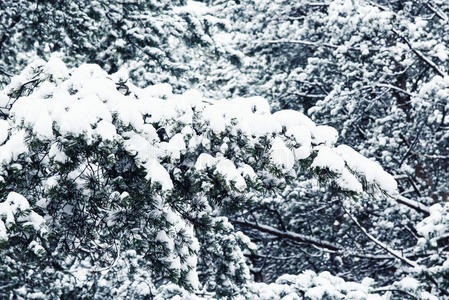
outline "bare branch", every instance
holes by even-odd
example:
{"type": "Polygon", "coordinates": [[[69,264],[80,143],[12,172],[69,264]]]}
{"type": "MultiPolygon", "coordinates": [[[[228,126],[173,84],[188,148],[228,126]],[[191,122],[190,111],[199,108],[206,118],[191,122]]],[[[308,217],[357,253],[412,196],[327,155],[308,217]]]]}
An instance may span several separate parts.
{"type": "Polygon", "coordinates": [[[0,67],[0,73],[1,73],[9,77],[13,77],[13,74],[9,73],[1,66],[0,67]]]}
{"type": "Polygon", "coordinates": [[[314,245],[320,248],[323,248],[335,251],[339,251],[343,248],[337,244],[322,240],[315,237],[304,235],[289,231],[281,231],[273,227],[265,225],[261,225],[237,220],[233,220],[232,222],[238,225],[251,228],[256,230],[274,235],[282,238],[286,238],[295,241],[309,244],[314,245]]]}
{"type": "Polygon", "coordinates": [[[380,87],[384,87],[387,88],[392,89],[405,94],[411,97],[413,97],[417,96],[416,94],[412,93],[409,92],[396,86],[388,84],[379,83],[374,86],[380,87]]]}
{"type": "MultiPolygon", "coordinates": [[[[314,42],[302,40],[280,39],[278,40],[260,40],[257,42],[262,43],[275,44],[279,43],[290,44],[298,44],[306,46],[315,47],[329,48],[333,49],[337,49],[341,47],[347,47],[344,45],[338,45],[322,42],[314,42]]],[[[371,47],[370,46],[369,51],[378,51],[387,50],[387,48],[375,47],[371,47]]],[[[356,51],[361,52],[361,51],[360,47],[355,47],[351,46],[346,48],[348,49],[346,50],[356,51]]]]}
{"type": "Polygon", "coordinates": [[[357,220],[347,209],[343,204],[342,207],[345,211],[346,213],[356,225],[363,233],[369,239],[394,257],[400,260],[406,264],[412,267],[418,267],[419,265],[415,262],[405,257],[400,253],[396,250],[392,249],[388,246],[374,237],[366,231],[366,230],[357,220]]]}
{"type": "Polygon", "coordinates": [[[391,30],[404,41],[412,52],[416,55],[424,62],[428,65],[438,74],[443,77],[446,77],[447,75],[437,67],[435,63],[434,63],[423,55],[420,51],[414,48],[409,40],[403,35],[394,29],[391,30]]]}
{"type": "Polygon", "coordinates": [[[282,43],[299,44],[307,46],[320,47],[324,47],[336,49],[340,46],[327,43],[325,43],[313,42],[301,40],[262,40],[259,42],[263,43],[267,43],[272,44],[282,43]]]}
{"type": "Polygon", "coordinates": [[[427,1],[422,1],[427,8],[433,12],[437,16],[442,20],[445,22],[448,22],[449,20],[448,16],[442,11],[438,8],[433,6],[432,4],[427,1]]]}
{"type": "Polygon", "coordinates": [[[101,272],[109,270],[114,267],[119,259],[121,251],[120,244],[116,242],[115,241],[116,255],[116,256],[114,260],[111,265],[101,268],[94,268],[90,271],[95,272],[101,272]]]}
{"type": "Polygon", "coordinates": [[[295,92],[294,95],[302,97],[313,98],[324,98],[328,95],[324,94],[308,94],[299,92],[295,92]]]}
{"type": "Polygon", "coordinates": [[[330,4],[330,2],[310,2],[303,4],[305,5],[313,7],[318,7],[329,6],[330,4]]]}
{"type": "Polygon", "coordinates": [[[425,205],[414,200],[410,199],[407,198],[401,195],[397,195],[393,197],[398,203],[405,205],[419,212],[425,214],[423,215],[428,216],[430,215],[429,208],[425,205]]]}

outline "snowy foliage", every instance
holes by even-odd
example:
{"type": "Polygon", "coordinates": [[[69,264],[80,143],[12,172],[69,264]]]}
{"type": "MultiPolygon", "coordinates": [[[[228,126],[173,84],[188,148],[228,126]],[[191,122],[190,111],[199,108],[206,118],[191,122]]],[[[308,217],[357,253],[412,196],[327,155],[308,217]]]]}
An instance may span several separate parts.
{"type": "MultiPolygon", "coordinates": [[[[28,292],[42,292],[51,295],[67,295],[77,290],[94,295],[119,295],[125,291],[128,296],[136,294],[135,288],[125,288],[136,283],[127,272],[128,264],[138,264],[148,275],[134,274],[149,286],[145,289],[149,294],[154,288],[145,277],[164,282],[171,281],[191,291],[199,288],[197,269],[198,262],[208,266],[204,271],[215,277],[214,291],[219,295],[236,295],[249,281],[249,271],[243,251],[255,251],[250,241],[221,216],[219,207],[231,211],[283,187],[300,172],[310,170],[321,179],[354,196],[363,192],[360,184],[362,177],[367,187],[376,187],[386,192],[395,192],[367,175],[372,165],[353,167],[343,148],[332,148],[336,140],[333,128],[322,130],[306,117],[292,118],[294,112],[285,113],[282,123],[277,121],[279,114],[271,114],[268,103],[260,97],[220,101],[203,98],[199,92],[191,91],[178,95],[158,85],[140,89],[114,75],[110,76],[96,65],[85,65],[70,70],[55,56],[48,63],[38,61],[29,66],[4,89],[2,96],[7,125],[3,129],[1,192],[10,194],[3,205],[7,224],[13,223],[14,212],[32,209],[26,218],[22,217],[23,227],[30,224],[38,233],[44,221],[36,211],[43,215],[49,231],[47,235],[38,234],[41,245],[30,246],[34,252],[46,252],[36,260],[38,265],[50,260],[59,267],[50,276],[60,283],[47,292],[27,285],[20,287],[28,292]],[[305,126],[303,134],[313,139],[284,134],[300,125],[305,126]],[[294,153],[298,146],[309,148],[309,156],[295,158],[294,153]],[[342,157],[337,170],[334,163],[322,155],[342,157]],[[117,281],[110,276],[115,273],[126,277],[117,281]],[[76,281],[67,276],[67,271],[75,275],[76,281]],[[300,168],[307,161],[310,168],[300,168]],[[16,192],[25,195],[30,204],[16,192]]],[[[36,268],[32,271],[27,265],[14,264],[7,267],[15,269],[19,281],[50,280],[36,268]],[[20,268],[28,268],[25,274],[20,268]]],[[[19,244],[7,246],[3,255],[5,259],[17,254],[19,244]]],[[[390,177],[379,167],[379,176],[390,177]]]]}
{"type": "Polygon", "coordinates": [[[212,16],[213,9],[202,9],[202,3],[182,0],[120,1],[93,0],[71,1],[42,1],[36,2],[8,0],[0,2],[0,21],[4,29],[0,35],[0,84],[7,82],[14,73],[26,66],[30,59],[36,56],[49,58],[52,52],[59,52],[71,66],[76,66],[83,62],[98,64],[108,72],[117,72],[120,68],[127,67],[131,76],[136,84],[144,85],[168,82],[176,89],[184,90],[193,84],[197,84],[199,79],[196,72],[207,63],[199,57],[206,56],[212,59],[215,55],[214,49],[220,45],[211,38],[212,33],[224,25],[220,19],[212,16]]]}
{"type": "Polygon", "coordinates": [[[449,299],[449,151],[449,5],[447,1],[385,0],[288,1],[284,0],[194,1],[14,1],[0,1],[0,229],[0,298],[10,299],[110,299],[449,299]]]}

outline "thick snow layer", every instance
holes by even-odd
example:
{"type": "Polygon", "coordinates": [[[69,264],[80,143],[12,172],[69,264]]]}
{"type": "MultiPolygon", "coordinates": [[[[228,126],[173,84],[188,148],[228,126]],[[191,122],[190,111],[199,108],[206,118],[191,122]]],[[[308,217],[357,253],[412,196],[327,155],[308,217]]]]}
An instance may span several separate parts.
{"type": "Polygon", "coordinates": [[[257,299],[301,299],[305,297],[308,299],[320,300],[325,298],[333,299],[376,300],[387,299],[387,296],[382,296],[378,294],[371,293],[369,282],[364,280],[360,283],[345,281],[341,278],[332,275],[328,272],[323,272],[318,274],[309,270],[297,275],[283,275],[277,279],[275,283],[270,284],[254,283],[249,286],[250,293],[257,299]],[[299,295],[303,295],[301,298],[299,295]]]}
{"type": "Polygon", "coordinates": [[[350,147],[345,145],[341,145],[336,148],[336,152],[341,156],[351,170],[365,177],[366,181],[369,183],[378,185],[381,189],[391,194],[397,193],[397,183],[393,177],[393,176],[383,170],[383,168],[377,163],[365,157],[350,147]]]}
{"type": "Polygon", "coordinates": [[[166,97],[172,95],[172,88],[169,84],[165,83],[159,83],[145,88],[144,91],[146,97],[166,97]]]}
{"type": "Polygon", "coordinates": [[[246,117],[242,117],[240,122],[242,129],[246,132],[255,136],[263,136],[268,135],[272,133],[277,133],[281,131],[281,127],[279,123],[269,115],[250,114],[246,117]]]}
{"type": "Polygon", "coordinates": [[[0,163],[7,164],[16,159],[17,159],[20,154],[27,152],[28,149],[26,143],[25,145],[25,140],[26,134],[25,130],[21,130],[11,133],[11,137],[0,147],[0,163]]]}
{"type": "Polygon", "coordinates": [[[289,136],[293,137],[297,143],[298,143],[302,146],[309,146],[310,148],[311,140],[311,133],[309,127],[304,125],[297,125],[289,127],[288,128],[286,132],[286,135],[289,136]]]}
{"type": "Polygon", "coordinates": [[[15,116],[15,120],[16,124],[24,123],[30,126],[35,134],[43,138],[50,138],[53,136],[52,127],[52,120],[47,110],[42,108],[47,106],[47,101],[44,99],[35,99],[31,97],[19,98],[14,105],[11,110],[11,114],[15,116]],[[37,114],[39,111],[42,113],[37,114]]]}
{"type": "Polygon", "coordinates": [[[203,15],[208,13],[212,10],[206,4],[201,2],[197,1],[188,0],[185,6],[177,7],[173,7],[174,12],[179,13],[187,13],[195,15],[203,15]]]}
{"type": "Polygon", "coordinates": [[[294,126],[302,125],[308,127],[311,132],[315,126],[315,123],[309,118],[302,113],[298,111],[290,110],[281,110],[274,113],[273,112],[273,117],[283,126],[287,128],[287,129],[294,126]]]}
{"type": "Polygon", "coordinates": [[[156,182],[160,184],[163,191],[167,191],[173,189],[173,184],[169,174],[166,170],[156,159],[153,159],[146,163],[145,168],[146,166],[147,174],[146,179],[151,181],[152,183],[156,183],[156,182]]]}
{"type": "Polygon", "coordinates": [[[186,276],[186,278],[187,280],[194,290],[196,290],[198,289],[200,284],[198,276],[198,273],[194,271],[189,271],[186,276]]]}
{"type": "Polygon", "coordinates": [[[449,236],[449,204],[445,203],[439,203],[432,205],[429,209],[429,216],[425,218],[416,226],[417,232],[421,234],[425,238],[422,238],[419,242],[423,247],[425,243],[429,243],[431,247],[437,247],[438,243],[438,240],[449,236]]]}
{"type": "Polygon", "coordinates": [[[352,191],[358,193],[363,192],[363,188],[361,184],[357,178],[347,169],[345,165],[345,161],[341,158],[338,152],[333,149],[326,146],[320,146],[318,153],[312,164],[312,168],[328,169],[332,172],[337,174],[337,179],[334,181],[344,190],[352,191]]]}
{"type": "Polygon", "coordinates": [[[167,247],[170,251],[173,251],[174,247],[174,241],[169,237],[165,231],[161,230],[162,231],[159,231],[156,237],[156,240],[160,242],[165,243],[167,247]]]}
{"type": "MultiPolygon", "coordinates": [[[[244,171],[241,169],[237,169],[235,165],[231,160],[221,157],[214,158],[214,157],[206,153],[202,153],[197,159],[195,166],[195,170],[202,171],[208,169],[214,169],[214,173],[222,176],[225,181],[227,185],[231,186],[240,191],[245,190],[247,186],[244,177],[244,171]]],[[[250,176],[253,175],[250,170],[246,167],[246,171],[248,171],[250,176]]]]}
{"type": "Polygon", "coordinates": [[[69,75],[69,71],[63,61],[59,58],[57,54],[52,54],[50,58],[43,68],[43,72],[50,75],[55,79],[64,79],[68,77],[69,75]]]}
{"type": "Polygon", "coordinates": [[[315,168],[328,169],[334,173],[341,174],[345,168],[345,163],[343,159],[339,155],[336,151],[326,146],[320,146],[318,152],[318,153],[313,162],[312,167],[315,168]]]}
{"type": "Polygon", "coordinates": [[[0,215],[4,216],[6,219],[6,224],[13,223],[14,223],[14,214],[19,211],[23,211],[27,209],[29,209],[29,204],[27,200],[21,195],[17,193],[13,192],[10,192],[7,197],[6,201],[2,203],[0,203],[0,215]]]}
{"type": "MultiPolygon", "coordinates": [[[[23,154],[28,151],[27,141],[37,138],[45,141],[50,150],[43,163],[64,163],[73,158],[65,142],[83,140],[88,144],[101,147],[124,147],[137,167],[146,172],[146,179],[155,187],[160,185],[161,190],[153,189],[151,193],[154,217],[163,220],[170,228],[157,228],[150,235],[166,246],[169,252],[162,258],[173,271],[184,275],[194,288],[198,287],[197,260],[200,245],[196,239],[194,230],[181,215],[167,204],[167,197],[173,196],[170,192],[186,172],[204,181],[203,190],[199,192],[198,199],[206,198],[207,189],[219,181],[229,191],[238,196],[246,192],[254,193],[253,185],[258,188],[276,167],[276,176],[294,173],[299,166],[310,165],[297,162],[314,156],[311,168],[328,169],[337,176],[331,180],[344,190],[363,193],[359,177],[391,193],[396,192],[396,181],[376,163],[364,157],[348,146],[334,147],[338,139],[338,131],[328,126],[318,126],[301,112],[284,110],[271,114],[268,102],[261,97],[241,98],[230,100],[207,100],[198,91],[188,91],[180,95],[173,95],[170,85],[162,84],[142,89],[129,85],[130,95],[125,96],[117,90],[115,81],[96,65],[86,65],[70,71],[71,75],[62,70],[59,74],[54,69],[59,63],[56,59],[45,70],[60,79],[43,84],[27,97],[19,98],[13,106],[8,121],[0,121],[0,162],[11,166],[23,154]]],[[[352,299],[377,298],[370,294],[367,284],[346,282],[327,273],[316,274],[312,272],[294,276],[283,276],[275,284],[251,286],[257,298],[285,296],[295,300],[298,294],[314,299],[351,295],[352,299]]],[[[35,230],[44,230],[45,219],[31,210],[26,199],[12,192],[4,203],[0,203],[0,239],[6,241],[10,224],[16,223],[35,230]],[[16,212],[24,209],[29,210],[19,217],[16,212]]],[[[446,234],[442,208],[434,207],[430,215],[416,228],[426,239],[446,234]]],[[[82,186],[93,171],[86,167],[98,168],[97,162],[83,161],[67,177],[82,186]]],[[[131,201],[129,194],[110,191],[111,200],[131,201]]],[[[42,185],[45,190],[59,183],[59,177],[49,176],[42,185]]],[[[240,242],[255,250],[248,239],[238,234],[240,242]]],[[[38,206],[45,212],[48,199],[39,199],[38,206]]],[[[75,212],[75,206],[66,205],[63,210],[68,214],[75,212]]],[[[111,162],[120,157],[118,152],[110,151],[111,162]]],[[[41,249],[37,243],[30,246],[37,254],[41,249]]],[[[224,230],[232,230],[232,225],[226,221],[224,230]]],[[[87,278],[87,272],[79,271],[79,276],[87,278]]],[[[116,74],[115,78],[122,80],[126,75],[116,74]]],[[[202,214],[213,210],[208,206],[202,214]]],[[[236,267],[231,264],[230,269],[235,272],[236,267]]],[[[110,217],[107,224],[116,220],[110,217]]]]}
{"type": "Polygon", "coordinates": [[[295,161],[294,156],[294,155],[291,150],[287,147],[285,143],[280,137],[276,137],[272,142],[272,146],[270,158],[272,163],[278,167],[279,167],[286,170],[291,170],[294,166],[295,161]]]}
{"type": "Polygon", "coordinates": [[[97,135],[103,139],[101,140],[110,140],[110,141],[114,140],[117,136],[117,131],[115,126],[110,122],[103,120],[102,120],[97,123],[95,130],[94,128],[94,135],[97,135]]]}
{"type": "MultiPolygon", "coordinates": [[[[4,223],[1,219],[0,222],[0,242],[2,241],[6,241],[8,240],[8,236],[6,228],[4,223]]],[[[1,206],[0,208],[1,210],[1,206]]]]}
{"type": "Polygon", "coordinates": [[[165,155],[169,157],[173,160],[179,160],[181,155],[185,153],[186,149],[186,147],[183,136],[180,132],[172,137],[168,143],[161,143],[160,145],[161,149],[165,154],[165,155]]]}
{"type": "Polygon", "coordinates": [[[218,133],[223,132],[227,129],[231,130],[232,128],[236,126],[235,122],[237,122],[238,128],[246,134],[256,136],[263,136],[268,134],[280,132],[281,128],[280,124],[272,116],[269,112],[269,106],[266,100],[260,97],[253,97],[249,98],[239,98],[231,100],[227,100],[215,101],[204,109],[203,114],[204,117],[213,132],[218,133]]]}
{"type": "Polygon", "coordinates": [[[227,184],[236,188],[237,190],[242,191],[246,189],[246,184],[245,180],[237,169],[232,161],[228,159],[224,158],[218,158],[215,166],[216,170],[215,172],[223,176],[227,184]]]}
{"type": "Polygon", "coordinates": [[[286,132],[286,136],[289,136],[294,138],[296,142],[299,146],[295,146],[293,150],[296,159],[299,160],[304,159],[310,156],[312,150],[312,146],[311,144],[312,140],[310,130],[308,126],[302,125],[296,125],[288,128],[286,132]]]}
{"type": "Polygon", "coordinates": [[[406,291],[413,291],[419,288],[419,281],[413,278],[409,277],[405,277],[396,284],[402,289],[406,291]]]}
{"type": "Polygon", "coordinates": [[[8,240],[7,229],[11,224],[15,224],[17,220],[17,222],[21,222],[23,226],[30,226],[34,228],[34,230],[43,232],[44,229],[42,227],[45,222],[44,218],[33,211],[30,208],[29,202],[21,195],[15,192],[10,192],[4,202],[0,203],[0,241],[4,241],[8,240]]]}
{"type": "Polygon", "coordinates": [[[336,183],[344,190],[353,191],[353,192],[362,193],[363,189],[362,185],[359,181],[350,171],[345,168],[342,172],[341,176],[340,176],[336,179],[336,183]]]}
{"type": "MultiPolygon", "coordinates": [[[[160,84],[141,89],[131,85],[132,95],[125,96],[118,91],[114,82],[109,75],[96,65],[85,64],[73,70],[71,76],[62,68],[60,74],[56,74],[55,67],[62,63],[55,57],[45,69],[60,79],[41,86],[46,89],[18,99],[11,109],[11,118],[15,126],[26,126],[39,138],[53,140],[56,134],[82,136],[89,142],[97,140],[122,142],[126,149],[137,157],[138,163],[146,168],[148,180],[160,183],[164,191],[172,189],[173,185],[170,175],[161,164],[161,159],[175,164],[185,154],[199,148],[210,149],[213,137],[236,136],[245,136],[250,146],[258,143],[260,136],[272,141],[267,154],[272,164],[289,173],[297,161],[308,158],[313,152],[319,151],[311,167],[327,168],[339,176],[334,180],[342,189],[361,192],[362,186],[352,172],[365,177],[367,181],[391,193],[396,192],[396,181],[378,165],[346,146],[333,147],[339,137],[337,131],[330,126],[318,126],[304,114],[291,110],[282,110],[271,114],[269,103],[261,97],[238,98],[231,100],[206,100],[199,91],[191,90],[179,95],[173,95],[170,85],[160,84]],[[204,132],[196,133],[193,126],[205,128],[204,132]],[[48,98],[40,98],[43,94],[52,96],[48,98]]],[[[254,170],[237,168],[244,162],[201,154],[194,167],[200,171],[206,167],[215,168],[215,173],[222,175],[226,183],[232,185],[239,191],[246,189],[245,178],[252,180],[258,178],[254,170]]],[[[11,123],[4,121],[0,123],[0,138],[4,143],[0,148],[0,162],[8,163],[27,151],[25,131],[12,132],[11,123]]],[[[57,162],[67,162],[67,156],[53,144],[48,155],[57,162]]],[[[240,149],[230,149],[225,139],[220,148],[222,155],[240,149]]],[[[26,74],[13,80],[19,83],[32,72],[28,69],[26,74]]]]}
{"type": "Polygon", "coordinates": [[[238,169],[239,173],[244,177],[242,178],[247,178],[254,181],[257,179],[257,176],[253,168],[250,166],[246,164],[242,164],[238,169]]]}
{"type": "Polygon", "coordinates": [[[199,155],[195,164],[195,169],[199,170],[200,171],[204,170],[207,168],[211,168],[215,165],[216,159],[212,156],[211,155],[206,153],[203,153],[199,155]]]}
{"type": "Polygon", "coordinates": [[[338,138],[338,134],[337,130],[332,127],[324,125],[320,125],[322,126],[317,126],[312,129],[311,134],[312,138],[312,142],[317,145],[322,144],[324,144],[330,146],[334,145],[337,142],[338,138]]]}

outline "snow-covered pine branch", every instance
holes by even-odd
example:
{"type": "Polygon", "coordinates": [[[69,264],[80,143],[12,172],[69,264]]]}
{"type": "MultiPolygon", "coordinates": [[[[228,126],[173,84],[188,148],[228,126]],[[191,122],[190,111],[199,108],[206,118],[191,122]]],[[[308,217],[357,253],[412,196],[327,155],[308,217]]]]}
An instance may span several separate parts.
{"type": "MultiPolygon", "coordinates": [[[[168,85],[162,84],[141,89],[131,84],[124,73],[109,75],[96,65],[84,65],[70,70],[55,56],[49,62],[37,61],[29,66],[2,91],[1,100],[4,107],[9,105],[7,118],[1,121],[0,161],[2,165],[1,195],[13,192],[25,196],[33,209],[44,216],[48,232],[44,260],[48,256],[57,261],[58,268],[50,280],[59,282],[65,288],[89,291],[99,279],[109,283],[94,293],[149,293],[162,283],[173,282],[189,291],[194,291],[199,287],[197,265],[215,257],[215,267],[208,266],[218,286],[216,292],[218,296],[227,296],[240,291],[248,282],[249,271],[242,250],[253,249],[248,239],[233,230],[233,226],[219,215],[220,208],[230,211],[257,201],[264,195],[274,194],[294,180],[301,173],[314,177],[343,194],[356,197],[365,193],[378,196],[395,193],[396,183],[380,166],[345,145],[335,147],[339,134],[332,127],[317,125],[299,111],[287,110],[272,113],[269,104],[261,97],[220,100],[205,99],[199,92],[191,91],[178,95],[173,93],[168,85]],[[149,287],[139,291],[138,286],[122,290],[119,286],[133,284],[130,278],[120,283],[111,279],[112,274],[128,274],[126,264],[138,262],[148,275],[138,275],[149,287]],[[75,274],[76,282],[67,277],[67,272],[75,274]],[[125,94],[120,93],[124,84],[126,88],[125,94]]],[[[27,264],[13,263],[9,268],[26,271],[13,280],[29,280],[38,269],[32,271],[27,264]]],[[[8,246],[2,256],[18,255],[20,244],[8,246]]],[[[54,286],[50,294],[59,295],[64,292],[54,286]]],[[[27,292],[35,290],[29,285],[27,292]]]]}

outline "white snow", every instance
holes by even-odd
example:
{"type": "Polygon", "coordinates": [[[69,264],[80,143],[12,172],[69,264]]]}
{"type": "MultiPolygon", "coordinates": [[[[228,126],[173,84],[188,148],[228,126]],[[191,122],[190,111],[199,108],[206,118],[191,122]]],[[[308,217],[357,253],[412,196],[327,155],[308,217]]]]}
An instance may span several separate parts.
{"type": "Polygon", "coordinates": [[[199,280],[197,271],[191,270],[187,273],[186,278],[186,279],[190,285],[191,285],[194,290],[197,290],[199,287],[199,280]]]}
{"type": "Polygon", "coordinates": [[[400,280],[397,284],[399,287],[407,291],[414,291],[418,289],[419,287],[419,281],[411,277],[404,277],[404,278],[400,280]]]}
{"type": "Polygon", "coordinates": [[[357,178],[347,169],[345,165],[345,161],[341,158],[338,152],[333,149],[326,146],[319,146],[319,150],[317,155],[313,162],[311,167],[314,168],[328,169],[333,172],[337,174],[335,181],[343,190],[353,191],[358,193],[363,192],[363,188],[361,184],[357,178]]]}
{"type": "Polygon", "coordinates": [[[293,150],[296,159],[299,160],[305,159],[310,156],[312,150],[312,146],[311,144],[312,140],[310,130],[308,126],[302,125],[294,125],[296,126],[289,127],[286,132],[286,136],[292,136],[299,145],[299,147],[294,147],[293,150]]]}
{"type": "Polygon", "coordinates": [[[245,190],[247,186],[246,185],[245,179],[241,176],[239,171],[236,168],[234,164],[231,160],[224,158],[217,158],[217,162],[215,166],[216,168],[215,172],[218,173],[223,176],[226,182],[229,186],[232,186],[239,191],[241,191],[245,190]]]}
{"type": "Polygon", "coordinates": [[[317,145],[322,144],[324,144],[330,146],[334,145],[337,142],[338,138],[338,134],[337,130],[332,127],[324,125],[320,125],[322,126],[317,126],[312,129],[311,134],[312,138],[312,142],[317,145]]]}
{"type": "Polygon", "coordinates": [[[46,230],[42,227],[45,222],[44,218],[31,210],[28,202],[25,197],[18,193],[14,192],[10,192],[4,202],[0,203],[0,241],[4,241],[8,240],[7,228],[12,224],[16,224],[16,221],[23,222],[23,226],[31,226],[37,231],[43,232],[46,230]],[[17,221],[15,216],[17,213],[22,212],[18,216],[17,221]]]}
{"type": "Polygon", "coordinates": [[[53,53],[48,61],[45,65],[43,69],[44,72],[50,75],[55,79],[64,79],[68,77],[69,76],[69,72],[66,66],[62,60],[58,57],[58,54],[54,53],[53,53]]]}
{"type": "Polygon", "coordinates": [[[67,155],[62,151],[59,148],[57,143],[54,143],[50,148],[49,154],[48,154],[50,158],[52,158],[54,161],[62,163],[65,163],[68,159],[67,155]]]}
{"type": "Polygon", "coordinates": [[[195,169],[199,171],[205,170],[207,168],[211,168],[215,165],[216,161],[216,159],[212,156],[211,155],[206,153],[203,153],[199,155],[195,164],[195,169]]]}
{"type": "Polygon", "coordinates": [[[22,97],[17,100],[13,106],[10,112],[14,119],[16,125],[19,125],[23,122],[27,127],[27,125],[31,127],[34,133],[43,138],[50,138],[53,136],[52,129],[52,120],[49,114],[46,110],[48,101],[44,99],[36,99],[32,97],[22,97]]]}
{"type": "MultiPolygon", "coordinates": [[[[45,253],[45,249],[36,241],[32,241],[29,245],[28,248],[32,250],[34,254],[39,256],[43,253],[45,253]]],[[[45,298],[45,295],[41,295],[44,296],[45,298]]]]}
{"type": "Polygon", "coordinates": [[[387,297],[376,294],[370,292],[370,284],[363,280],[361,284],[355,282],[345,281],[341,278],[332,275],[328,272],[323,272],[318,274],[309,270],[297,275],[292,275],[286,274],[279,277],[275,283],[267,284],[257,283],[253,283],[248,287],[254,299],[261,299],[265,300],[274,299],[302,299],[302,298],[318,300],[326,298],[333,299],[376,300],[387,299],[387,297]],[[303,295],[301,298],[299,295],[303,295]]]}
{"type": "Polygon", "coordinates": [[[417,224],[416,228],[417,232],[421,234],[425,238],[421,238],[418,244],[422,247],[427,243],[432,247],[437,247],[439,239],[449,236],[449,204],[445,203],[438,203],[433,205],[429,209],[429,216],[425,218],[417,224]]]}
{"type": "Polygon", "coordinates": [[[246,164],[243,164],[237,169],[240,174],[241,174],[243,178],[248,178],[249,180],[253,180],[253,181],[257,179],[257,176],[253,168],[250,166],[246,164]]]}
{"type": "Polygon", "coordinates": [[[173,184],[169,174],[163,166],[155,159],[152,159],[144,165],[147,171],[146,179],[151,181],[153,183],[158,182],[161,186],[163,191],[173,190],[173,184]]]}
{"type": "Polygon", "coordinates": [[[145,93],[145,97],[157,97],[155,98],[161,97],[168,96],[172,95],[172,88],[169,84],[165,83],[161,83],[153,85],[152,85],[145,88],[143,91],[145,93]]]}
{"type": "Polygon", "coordinates": [[[117,136],[117,131],[115,126],[110,122],[103,120],[102,120],[97,123],[96,127],[93,132],[94,134],[99,136],[104,140],[110,140],[110,141],[114,140],[117,136]]]}
{"type": "Polygon", "coordinates": [[[179,160],[181,155],[181,154],[185,153],[186,149],[186,145],[185,144],[183,135],[180,133],[178,133],[171,138],[168,143],[160,143],[160,148],[164,151],[166,156],[170,157],[171,160],[179,160]]]}
{"type": "Polygon", "coordinates": [[[170,238],[165,231],[161,230],[162,231],[159,231],[156,237],[156,240],[160,242],[165,243],[169,251],[173,251],[174,247],[174,243],[173,239],[170,238]]]}
{"type": "Polygon", "coordinates": [[[397,184],[393,176],[383,170],[383,168],[377,163],[363,156],[359,153],[350,147],[346,145],[340,145],[335,150],[347,164],[350,169],[355,172],[365,177],[366,181],[372,184],[377,184],[380,188],[389,193],[393,194],[397,192],[397,184]]]}
{"type": "Polygon", "coordinates": [[[336,182],[342,189],[359,193],[363,193],[363,188],[361,183],[359,181],[350,171],[345,168],[342,172],[341,176],[339,176],[336,180],[336,182]]]}
{"type": "Polygon", "coordinates": [[[287,128],[287,129],[294,126],[302,125],[307,127],[311,132],[315,126],[315,124],[312,120],[302,113],[298,111],[290,110],[281,110],[274,113],[273,112],[273,117],[283,126],[287,128]]]}
{"type": "Polygon", "coordinates": [[[279,167],[288,171],[292,169],[293,168],[295,163],[295,159],[293,154],[291,150],[287,147],[285,143],[280,137],[276,137],[273,141],[270,155],[270,159],[272,163],[278,167],[279,167]]]}
{"type": "Polygon", "coordinates": [[[185,6],[178,7],[174,7],[173,9],[175,13],[187,13],[195,15],[203,15],[209,13],[212,9],[208,8],[206,4],[201,2],[196,1],[188,0],[185,6]]]}
{"type": "Polygon", "coordinates": [[[244,178],[244,171],[248,171],[251,176],[251,172],[247,167],[245,170],[237,169],[234,163],[230,160],[223,157],[219,157],[215,158],[209,154],[203,153],[197,158],[195,165],[195,169],[199,171],[203,171],[207,169],[215,169],[213,174],[218,174],[222,176],[225,181],[227,185],[231,186],[237,190],[242,191],[246,189],[246,182],[244,178]]]}
{"type": "Polygon", "coordinates": [[[5,120],[0,120],[0,145],[4,143],[8,137],[9,125],[7,121],[5,120]]]}
{"type": "Polygon", "coordinates": [[[280,124],[272,116],[269,112],[269,106],[266,100],[261,97],[252,97],[248,98],[239,98],[231,100],[227,100],[215,101],[204,109],[203,116],[210,126],[212,131],[217,134],[235,126],[232,121],[236,121],[240,130],[249,135],[257,136],[263,136],[268,134],[280,132],[281,128],[280,124]]]}
{"type": "Polygon", "coordinates": [[[45,222],[45,219],[41,216],[33,211],[31,211],[28,216],[22,218],[20,219],[26,222],[22,225],[25,226],[27,226],[28,225],[33,227],[36,231],[40,230],[42,226],[45,222]]]}
{"type": "MultiPolygon", "coordinates": [[[[8,237],[6,228],[4,223],[0,218],[0,242],[3,242],[8,240],[8,237]]],[[[1,206],[0,208],[1,210],[1,206]]],[[[1,215],[1,211],[0,213],[1,215]]]]}
{"type": "Polygon", "coordinates": [[[313,162],[311,167],[316,168],[329,169],[329,170],[338,174],[342,174],[345,167],[345,163],[343,159],[339,155],[336,151],[327,146],[320,146],[318,149],[318,153],[313,162]]]}
{"type": "Polygon", "coordinates": [[[26,134],[25,130],[20,130],[11,133],[11,137],[6,141],[7,142],[0,147],[0,163],[8,164],[13,160],[17,159],[20,154],[27,152],[28,149],[26,143],[25,145],[25,140],[26,134]]]}

